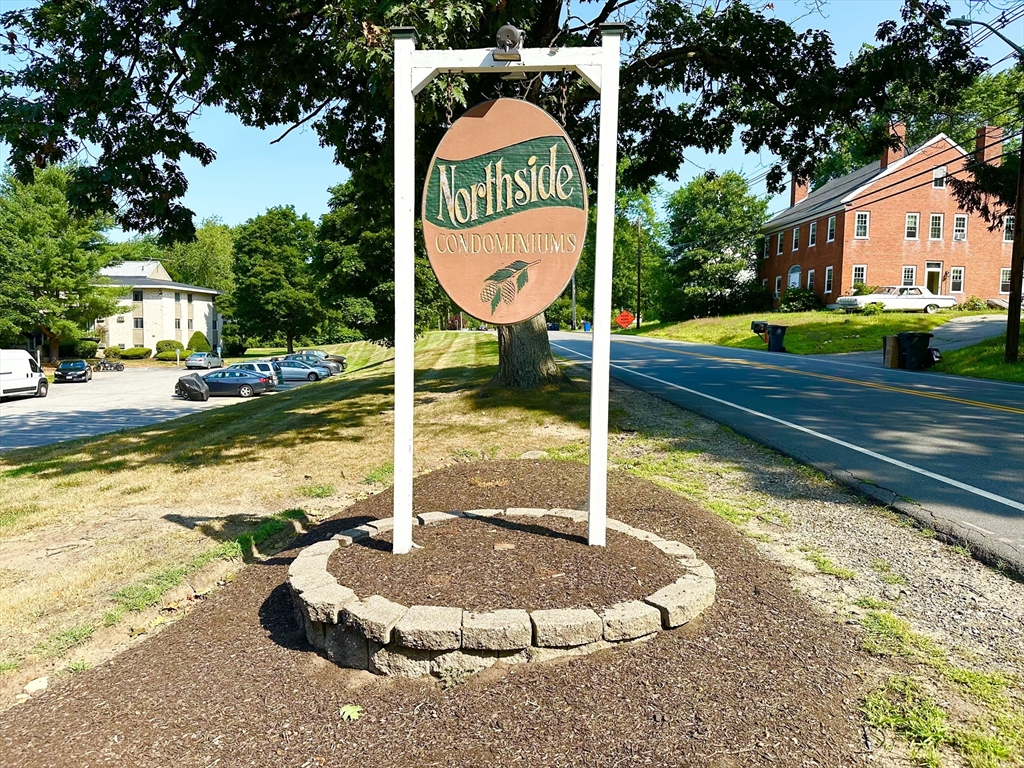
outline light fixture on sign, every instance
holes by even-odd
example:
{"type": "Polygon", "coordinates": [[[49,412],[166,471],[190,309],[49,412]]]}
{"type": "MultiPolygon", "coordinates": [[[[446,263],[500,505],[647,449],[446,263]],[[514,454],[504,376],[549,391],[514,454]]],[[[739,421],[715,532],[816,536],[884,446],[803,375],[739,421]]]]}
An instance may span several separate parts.
{"type": "Polygon", "coordinates": [[[497,46],[492,55],[493,61],[510,62],[521,62],[521,56],[519,51],[522,46],[525,37],[525,33],[510,24],[505,24],[497,31],[497,46]]]}

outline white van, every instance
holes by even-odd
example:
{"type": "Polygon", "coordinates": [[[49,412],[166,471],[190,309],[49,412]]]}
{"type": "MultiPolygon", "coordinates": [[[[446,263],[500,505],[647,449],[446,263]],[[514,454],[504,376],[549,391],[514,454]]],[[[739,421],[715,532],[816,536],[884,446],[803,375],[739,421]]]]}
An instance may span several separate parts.
{"type": "Polygon", "coordinates": [[[0,397],[8,397],[29,396],[46,397],[48,390],[48,381],[44,373],[34,358],[25,350],[10,350],[0,349],[0,397]]]}

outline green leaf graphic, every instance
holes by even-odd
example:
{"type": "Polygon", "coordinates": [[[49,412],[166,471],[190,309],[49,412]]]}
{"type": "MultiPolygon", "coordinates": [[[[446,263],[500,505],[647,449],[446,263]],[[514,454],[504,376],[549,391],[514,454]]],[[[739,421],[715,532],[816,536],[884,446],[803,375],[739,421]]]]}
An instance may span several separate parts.
{"type": "Polygon", "coordinates": [[[517,291],[522,289],[528,282],[529,274],[527,270],[522,270],[524,271],[520,272],[516,280],[516,285],[517,291]]]}
{"type": "Polygon", "coordinates": [[[491,314],[493,315],[500,302],[501,298],[501,290],[495,290],[492,298],[491,299],[491,314]]]}
{"type": "Polygon", "coordinates": [[[529,267],[539,264],[540,260],[530,263],[517,260],[496,271],[487,278],[479,297],[481,302],[489,302],[492,316],[501,303],[512,304],[517,296],[519,291],[528,283],[529,277],[528,271],[529,267]]]}

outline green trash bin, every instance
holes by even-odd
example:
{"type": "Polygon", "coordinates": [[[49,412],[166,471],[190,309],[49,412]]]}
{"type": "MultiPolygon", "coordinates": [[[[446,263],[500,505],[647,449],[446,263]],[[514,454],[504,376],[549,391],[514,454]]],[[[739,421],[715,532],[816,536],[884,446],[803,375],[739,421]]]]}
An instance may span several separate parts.
{"type": "Polygon", "coordinates": [[[899,367],[908,370],[923,370],[932,364],[932,357],[928,350],[930,340],[934,334],[918,332],[902,332],[898,334],[899,340],[899,367]]]}

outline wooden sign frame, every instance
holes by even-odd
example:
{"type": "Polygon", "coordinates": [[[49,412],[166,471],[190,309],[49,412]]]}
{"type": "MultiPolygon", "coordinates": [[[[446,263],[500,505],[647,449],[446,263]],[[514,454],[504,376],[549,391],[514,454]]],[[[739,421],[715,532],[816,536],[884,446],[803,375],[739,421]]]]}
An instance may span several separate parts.
{"type": "Polygon", "coordinates": [[[601,47],[523,49],[517,62],[494,60],[494,49],[444,50],[417,50],[415,30],[409,27],[392,28],[394,48],[395,342],[395,386],[393,552],[402,555],[412,550],[414,355],[415,264],[414,259],[416,202],[415,187],[415,96],[441,73],[576,72],[600,94],[598,180],[591,397],[588,527],[588,544],[601,547],[606,544],[607,494],[607,449],[611,327],[606,320],[611,314],[612,264],[614,236],[618,101],[622,24],[601,24],[601,47]]]}

